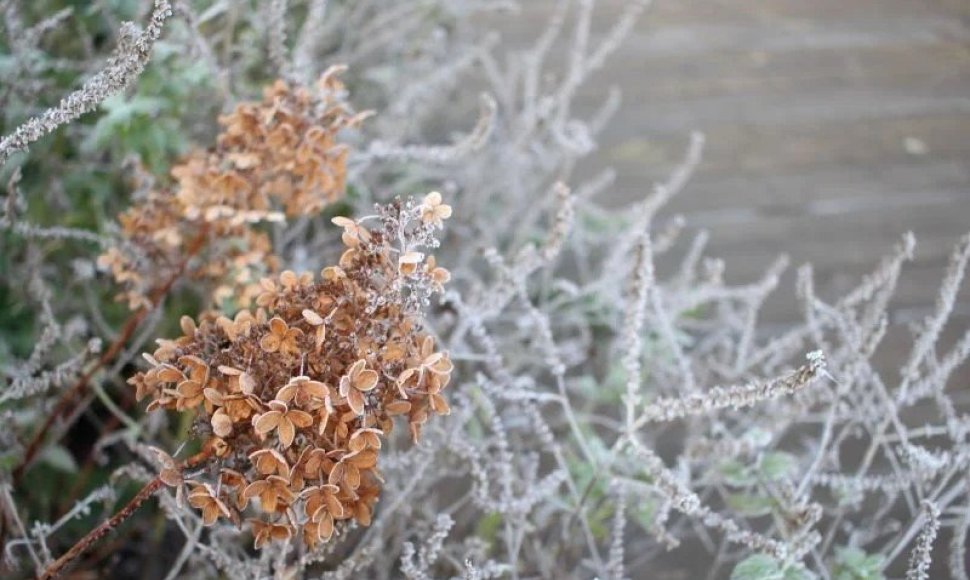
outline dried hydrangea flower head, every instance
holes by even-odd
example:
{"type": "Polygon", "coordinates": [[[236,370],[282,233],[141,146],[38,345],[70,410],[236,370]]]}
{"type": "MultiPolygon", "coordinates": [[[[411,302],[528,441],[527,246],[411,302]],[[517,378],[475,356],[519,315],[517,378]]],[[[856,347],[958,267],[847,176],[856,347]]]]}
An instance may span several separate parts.
{"type": "Polygon", "coordinates": [[[450,412],[443,395],[453,367],[446,352],[437,351],[434,338],[422,330],[422,312],[449,275],[422,251],[437,246],[435,233],[449,210],[434,193],[420,203],[398,201],[378,208],[378,215],[362,219],[334,218],[343,229],[347,248],[338,265],[325,268],[318,277],[286,271],[274,279],[264,279],[256,311],[245,310],[231,318],[208,313],[197,322],[183,318],[183,337],[161,341],[153,355],[146,355],[153,368],[130,379],[140,397],[151,397],[150,409],[195,410],[194,431],[214,453],[221,470],[215,482],[200,476],[187,482],[189,503],[202,511],[204,522],[249,520],[257,545],[298,536],[311,548],[326,541],[350,521],[368,525],[381,488],[378,460],[383,438],[393,429],[395,415],[407,420],[413,440],[420,436],[422,425],[432,416],[450,412]]]}
{"type": "Polygon", "coordinates": [[[195,151],[171,170],[173,185],[171,191],[151,191],[142,201],[119,216],[123,245],[108,250],[98,261],[127,289],[124,295],[132,309],[150,304],[155,290],[184,271],[195,278],[226,282],[215,293],[216,300],[230,296],[232,289],[258,279],[261,274],[277,271],[268,236],[252,229],[252,223],[283,220],[288,216],[313,214],[342,196],[345,188],[347,148],[336,141],[341,129],[358,125],[367,114],[355,114],[344,101],[345,91],[336,74],[342,69],[336,66],[325,73],[314,88],[293,87],[280,80],[266,89],[262,102],[239,104],[233,112],[219,119],[222,130],[213,149],[195,151]],[[189,264],[187,260],[197,254],[205,254],[189,264]]]}

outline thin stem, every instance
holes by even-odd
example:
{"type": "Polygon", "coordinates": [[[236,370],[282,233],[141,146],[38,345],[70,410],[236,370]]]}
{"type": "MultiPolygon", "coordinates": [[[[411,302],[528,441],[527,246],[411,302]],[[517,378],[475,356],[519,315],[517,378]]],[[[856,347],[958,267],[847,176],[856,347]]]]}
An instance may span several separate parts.
{"type": "Polygon", "coordinates": [[[14,485],[18,485],[24,473],[41,449],[48,433],[60,418],[67,415],[85,394],[92,378],[118,355],[150,312],[162,302],[185,271],[190,260],[201,251],[207,238],[208,228],[203,228],[187,248],[186,256],[165,283],[155,289],[149,297],[150,305],[142,307],[129,316],[115,340],[88,371],[81,375],[71,388],[62,395],[42,426],[27,445],[23,458],[12,474],[14,485]]]}
{"type": "MultiPolygon", "coordinates": [[[[92,530],[82,538],[63,555],[45,569],[39,576],[39,580],[48,580],[58,577],[64,570],[68,566],[97,543],[102,538],[127,520],[156,492],[163,487],[163,483],[159,475],[150,481],[120,510],[107,520],[92,530]]],[[[183,469],[196,466],[210,457],[212,452],[209,448],[204,450],[186,460],[182,466],[183,469]]]]}
{"type": "Polygon", "coordinates": [[[39,578],[43,580],[47,580],[58,577],[67,566],[93,546],[103,537],[120,525],[135,513],[148,498],[161,488],[163,484],[160,478],[156,477],[143,487],[125,506],[109,519],[101,524],[82,538],[67,552],[46,568],[39,578]]]}

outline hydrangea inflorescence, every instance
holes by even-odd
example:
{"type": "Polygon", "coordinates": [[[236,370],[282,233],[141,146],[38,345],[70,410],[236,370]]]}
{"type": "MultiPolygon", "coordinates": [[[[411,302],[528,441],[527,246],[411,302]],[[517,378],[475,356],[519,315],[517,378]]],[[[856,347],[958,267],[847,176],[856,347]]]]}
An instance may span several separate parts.
{"type": "MultiPolygon", "coordinates": [[[[344,101],[345,90],[337,75],[343,67],[332,67],[312,88],[292,86],[280,80],[266,89],[261,103],[240,103],[233,112],[219,119],[222,130],[213,149],[195,151],[170,171],[175,182],[171,190],[150,190],[142,200],[119,216],[123,244],[109,249],[98,261],[127,289],[122,296],[132,309],[150,306],[153,292],[171,278],[182,274],[223,283],[214,293],[217,300],[235,294],[227,278],[231,274],[235,284],[244,287],[263,273],[277,270],[267,235],[252,228],[252,223],[284,220],[287,216],[310,215],[340,198],[345,190],[347,147],[337,143],[337,134],[344,128],[358,125],[367,113],[355,114],[344,101]],[[185,262],[196,254],[203,255],[190,266],[185,262]]],[[[241,297],[245,306],[252,292],[243,292],[241,297]]]]}
{"type": "MultiPolygon", "coordinates": [[[[378,207],[378,214],[358,220],[340,217],[332,221],[344,229],[343,240],[347,248],[336,266],[325,267],[318,277],[286,271],[276,278],[262,280],[256,310],[243,310],[231,318],[211,312],[198,320],[182,317],[182,337],[159,341],[159,349],[146,357],[152,368],[129,379],[139,398],[150,397],[149,408],[197,412],[193,432],[205,441],[216,467],[187,477],[189,503],[200,510],[207,525],[223,517],[238,524],[248,514],[256,545],[300,534],[310,548],[325,541],[349,521],[368,526],[383,483],[377,465],[383,439],[392,429],[395,415],[406,418],[415,442],[429,416],[451,411],[441,392],[449,382],[452,365],[447,353],[436,351],[434,338],[422,330],[422,312],[450,276],[421,250],[437,246],[435,232],[451,211],[434,192],[418,203],[409,200],[378,207]]],[[[181,486],[180,477],[166,481],[181,486]]]]}

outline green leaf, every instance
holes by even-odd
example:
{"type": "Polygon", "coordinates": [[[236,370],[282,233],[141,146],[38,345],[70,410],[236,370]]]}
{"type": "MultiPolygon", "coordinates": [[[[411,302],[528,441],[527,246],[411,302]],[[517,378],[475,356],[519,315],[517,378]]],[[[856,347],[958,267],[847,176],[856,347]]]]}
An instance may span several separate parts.
{"type": "Polygon", "coordinates": [[[18,456],[12,453],[0,455],[0,472],[9,472],[15,468],[19,462],[18,456]]]}
{"type": "Polygon", "coordinates": [[[764,479],[770,481],[774,481],[786,478],[797,466],[797,459],[791,454],[784,452],[771,452],[764,455],[759,464],[759,472],[764,479]]]}
{"type": "Polygon", "coordinates": [[[135,96],[129,99],[123,95],[115,95],[105,100],[100,107],[107,113],[99,118],[83,146],[88,150],[92,150],[105,144],[120,132],[128,128],[137,116],[154,116],[165,106],[165,102],[159,98],[135,96]]]}
{"type": "Polygon", "coordinates": [[[634,517],[643,529],[649,532],[655,523],[657,507],[657,502],[652,498],[645,498],[640,501],[639,505],[635,506],[634,513],[634,517]]]}
{"type": "Polygon", "coordinates": [[[759,427],[753,427],[747,431],[742,435],[742,439],[750,444],[754,448],[759,450],[769,446],[773,438],[773,437],[771,432],[759,427]]]}
{"type": "Polygon", "coordinates": [[[878,554],[870,555],[857,547],[845,547],[837,549],[835,561],[832,571],[833,580],[882,580],[886,577],[882,574],[883,563],[883,557],[878,554]]]}
{"type": "Polygon", "coordinates": [[[765,497],[754,496],[741,493],[729,494],[726,497],[726,503],[731,509],[740,514],[749,517],[758,517],[770,514],[775,506],[775,502],[771,498],[765,497]]]}
{"type": "Polygon", "coordinates": [[[731,574],[731,580],[781,580],[783,577],[779,562],[770,556],[760,554],[749,557],[737,564],[731,574]]]}
{"type": "Polygon", "coordinates": [[[494,543],[497,537],[499,529],[502,523],[502,519],[501,514],[497,512],[493,512],[481,518],[476,527],[476,536],[486,541],[490,544],[494,543]]]}
{"type": "Polygon", "coordinates": [[[17,59],[10,55],[4,54],[0,54],[0,78],[9,79],[12,72],[16,70],[17,59]]]}
{"type": "Polygon", "coordinates": [[[809,570],[800,563],[788,567],[784,572],[783,580],[815,580],[818,576],[809,570]]]}
{"type": "Polygon", "coordinates": [[[611,529],[610,525],[614,514],[613,506],[608,503],[604,503],[587,515],[591,533],[596,540],[605,540],[609,535],[611,529]]]}
{"type": "Polygon", "coordinates": [[[720,464],[718,469],[724,478],[724,481],[729,485],[736,487],[746,487],[754,484],[757,480],[754,471],[748,466],[735,459],[731,459],[720,464]]]}
{"type": "Polygon", "coordinates": [[[78,466],[74,458],[67,449],[62,446],[55,445],[46,449],[40,457],[41,462],[61,471],[72,474],[78,472],[78,466]]]}
{"type": "Polygon", "coordinates": [[[790,565],[786,567],[778,560],[765,554],[757,554],[748,557],[736,565],[730,577],[731,580],[813,580],[817,576],[799,563],[790,565]]]}
{"type": "Polygon", "coordinates": [[[619,403],[626,388],[626,372],[620,364],[616,364],[610,367],[603,380],[599,382],[593,375],[584,375],[576,379],[572,386],[597,403],[608,404],[619,403]]]}

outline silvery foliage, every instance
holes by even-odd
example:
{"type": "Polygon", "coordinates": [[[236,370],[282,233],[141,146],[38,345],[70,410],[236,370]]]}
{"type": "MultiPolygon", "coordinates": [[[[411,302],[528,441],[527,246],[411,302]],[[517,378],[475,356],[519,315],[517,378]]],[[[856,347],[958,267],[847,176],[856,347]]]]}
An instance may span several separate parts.
{"type": "MultiPolygon", "coordinates": [[[[724,283],[724,263],[708,255],[708,234],[690,229],[689,218],[664,216],[663,207],[675,194],[689,195],[689,177],[702,158],[703,135],[691,133],[682,163],[629,207],[609,210],[597,201],[613,182],[609,169],[583,180],[575,166],[597,149],[597,138],[620,103],[615,89],[589,117],[575,112],[577,89],[590,82],[648,6],[647,0],[624,3],[605,32],[592,33],[595,0],[554,1],[548,23],[529,46],[508,46],[482,23],[516,17],[517,3],[505,0],[271,1],[241,11],[230,2],[176,2],[166,33],[186,39],[185,57],[207,62],[226,103],[251,96],[259,82],[249,76],[254,68],[306,82],[333,63],[346,64],[353,101],[379,114],[347,139],[353,146],[349,202],[360,215],[372,212],[372,203],[438,188],[456,211],[438,256],[455,278],[430,323],[458,365],[450,393],[453,415],[429,428],[420,446],[395,441],[382,467],[387,484],[372,526],[351,531],[313,554],[282,546],[253,555],[231,526],[203,530],[198,514],[162,493],[161,509],[186,538],[169,577],[288,577],[308,573],[330,577],[637,577],[680,568],[688,552],[694,576],[750,578],[928,576],[933,572],[966,579],[970,416],[958,372],[970,354],[970,331],[942,340],[970,258],[970,236],[957,243],[930,315],[908,329],[889,317],[895,289],[916,243],[909,234],[853,289],[837,298],[816,294],[811,265],[798,267],[796,288],[778,290],[787,259],[770,264],[761,278],[739,286],[724,283]],[[773,291],[796,292],[804,320],[778,333],[761,330],[759,308],[773,291]],[[880,363],[888,337],[903,337],[910,345],[898,369],[880,363]],[[227,51],[221,33],[232,21],[241,45],[227,51]],[[657,256],[681,255],[677,267],[658,269],[657,256]]],[[[1,405],[16,399],[43,407],[98,349],[82,337],[113,333],[93,302],[55,305],[43,289],[63,276],[94,275],[82,263],[69,273],[44,268],[40,252],[27,252],[17,270],[34,278],[45,329],[29,359],[5,364],[1,405]]],[[[4,137],[2,160],[131,83],[143,67],[171,7],[160,0],[144,32],[124,24],[115,55],[77,91],[4,137]]],[[[301,220],[274,232],[275,246],[293,270],[316,268],[332,259],[339,246],[323,218],[301,220]]],[[[9,564],[39,567],[51,561],[50,538],[63,525],[24,522],[7,485],[0,496],[7,521],[16,525],[4,552],[9,564]]],[[[148,480],[153,474],[145,444],[157,444],[166,421],[123,415],[130,429],[97,442],[107,462],[130,447],[139,458],[117,470],[116,479],[148,480]]],[[[54,237],[83,237],[100,244],[100,233],[46,230],[24,220],[16,180],[11,180],[2,224],[33,243],[54,237]]],[[[109,384],[153,335],[160,315],[152,317],[104,378],[109,384]]],[[[27,43],[70,15],[56,15],[23,37],[27,43]]],[[[9,32],[19,25],[16,1],[3,5],[9,32]]],[[[101,488],[78,506],[82,511],[111,495],[101,488]]]]}

